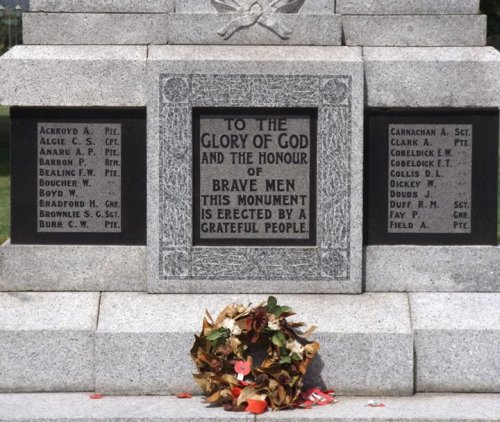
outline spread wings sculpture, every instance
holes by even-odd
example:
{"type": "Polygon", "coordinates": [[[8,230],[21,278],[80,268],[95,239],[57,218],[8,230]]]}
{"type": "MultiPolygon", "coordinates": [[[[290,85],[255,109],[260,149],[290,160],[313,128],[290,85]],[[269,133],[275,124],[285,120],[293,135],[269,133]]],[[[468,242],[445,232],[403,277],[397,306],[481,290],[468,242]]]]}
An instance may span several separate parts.
{"type": "Polygon", "coordinates": [[[236,32],[241,29],[250,27],[256,24],[258,24],[270,30],[283,39],[287,39],[291,37],[292,32],[281,23],[275,16],[280,13],[296,13],[302,6],[305,0],[211,0],[213,5],[219,13],[233,13],[237,16],[217,32],[227,40],[236,32]]]}

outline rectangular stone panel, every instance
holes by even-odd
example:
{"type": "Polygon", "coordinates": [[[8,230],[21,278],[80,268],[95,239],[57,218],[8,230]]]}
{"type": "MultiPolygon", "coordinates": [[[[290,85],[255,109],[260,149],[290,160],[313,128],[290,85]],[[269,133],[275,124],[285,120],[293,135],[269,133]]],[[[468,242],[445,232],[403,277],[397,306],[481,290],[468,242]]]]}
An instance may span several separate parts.
{"type": "Polygon", "coordinates": [[[500,104],[500,52],[492,47],[462,47],[458,48],[442,47],[407,47],[367,47],[363,49],[367,95],[367,107],[432,107],[473,108],[489,107],[498,108],[500,104]]]}
{"type": "Polygon", "coordinates": [[[0,60],[0,104],[10,106],[103,107],[142,107],[146,105],[146,70],[147,46],[43,46],[23,45],[16,46],[3,55],[0,60]]]}
{"type": "Polygon", "coordinates": [[[411,314],[415,335],[416,375],[416,389],[420,392],[470,392],[481,393],[500,392],[500,362],[499,358],[500,342],[500,293],[413,293],[410,296],[411,314]]]}
{"type": "Polygon", "coordinates": [[[430,246],[408,245],[374,245],[366,247],[366,260],[365,285],[367,291],[379,292],[500,292],[500,246],[430,246]]]}
{"type": "MultiPolygon", "coordinates": [[[[361,145],[360,141],[362,97],[362,68],[358,49],[325,47],[305,47],[185,46],[155,46],[150,50],[150,113],[148,153],[148,199],[149,288],[151,292],[196,292],[219,293],[230,291],[241,292],[359,292],[361,272],[360,252],[361,240],[361,145]],[[197,120],[195,112],[198,108],[221,109],[267,109],[266,113],[289,116],[298,109],[317,109],[317,131],[316,218],[310,218],[311,208],[307,206],[301,218],[310,225],[315,219],[316,239],[309,233],[292,233],[287,239],[278,233],[272,238],[254,239],[260,242],[255,246],[235,245],[235,239],[225,238],[226,245],[199,245],[193,230],[193,217],[196,207],[193,189],[195,185],[193,137],[193,125],[197,120]]],[[[263,167],[262,172],[282,174],[269,179],[293,180],[287,188],[295,187],[309,205],[315,188],[297,178],[313,180],[309,168],[294,169],[298,176],[293,176],[288,163],[277,167],[263,167]]],[[[229,180],[239,176],[245,164],[238,168],[232,165],[223,171],[213,166],[214,174],[227,173],[229,180]]],[[[308,118],[289,121],[305,136],[311,131],[308,118]]],[[[287,130],[281,130],[280,134],[291,135],[287,130]]]]}
{"type": "Polygon", "coordinates": [[[30,11],[80,13],[147,13],[159,13],[174,12],[175,0],[81,0],[30,0],[30,11]]]}
{"type": "Polygon", "coordinates": [[[368,179],[367,210],[368,225],[367,240],[369,244],[487,244],[496,245],[497,191],[498,111],[470,110],[442,111],[402,110],[368,111],[367,158],[368,179]]]}
{"type": "Polygon", "coordinates": [[[404,0],[371,0],[367,1],[355,0],[337,0],[337,4],[336,9],[338,14],[349,15],[422,15],[427,14],[431,15],[440,14],[476,14],[480,12],[479,5],[479,0],[414,0],[410,1],[404,0]]]}
{"type": "MultiPolygon", "coordinates": [[[[228,303],[259,304],[268,296],[248,295],[150,295],[139,293],[107,293],[102,295],[97,341],[96,389],[103,394],[145,395],[150,394],[177,394],[179,390],[199,394],[200,390],[192,376],[196,369],[188,353],[194,342],[194,335],[199,332],[206,308],[215,317],[228,303]]],[[[319,327],[312,337],[321,343],[321,351],[310,367],[305,384],[312,387],[334,388],[341,395],[411,395],[413,391],[413,343],[407,294],[365,294],[361,295],[288,295],[278,296],[279,303],[291,306],[299,316],[299,320],[319,327]]]]}
{"type": "Polygon", "coordinates": [[[342,22],[346,45],[367,46],[453,46],[486,46],[487,23],[485,15],[393,15],[389,16],[375,15],[371,16],[343,15],[342,22]]]}
{"type": "MultiPolygon", "coordinates": [[[[317,14],[326,13],[335,14],[335,0],[302,0],[295,3],[301,5],[297,12],[298,14],[317,14]]],[[[211,1],[203,0],[177,0],[175,6],[176,13],[217,13],[217,10],[211,1]]],[[[38,1],[49,1],[47,0],[35,0],[38,1]]]]}
{"type": "Polygon", "coordinates": [[[0,322],[0,392],[75,391],[93,391],[95,384],[94,372],[95,358],[95,332],[97,323],[100,293],[0,293],[0,307],[2,311],[0,322]]]}
{"type": "Polygon", "coordinates": [[[246,412],[227,412],[221,407],[207,407],[203,397],[196,397],[190,400],[180,400],[175,397],[153,396],[109,396],[102,400],[89,400],[89,393],[40,393],[38,394],[0,394],[0,413],[6,421],[41,422],[113,422],[136,421],[141,414],[141,420],[160,422],[207,422],[211,421],[224,422],[244,421],[249,422],[361,422],[374,421],[373,414],[377,415],[376,422],[416,422],[415,415],[418,415],[418,422],[497,422],[500,414],[500,401],[497,394],[419,394],[409,397],[377,397],[385,405],[385,409],[366,406],[369,398],[363,396],[351,397],[342,396],[334,406],[316,406],[308,410],[269,412],[256,416],[246,412]]]}
{"type": "Polygon", "coordinates": [[[43,13],[27,13],[23,15],[23,41],[27,44],[37,45],[41,44],[62,45],[144,45],[153,43],[164,44],[168,43],[169,18],[168,14],[122,13],[43,13]]]}
{"type": "Polygon", "coordinates": [[[5,244],[0,247],[0,291],[138,291],[147,291],[146,274],[146,246],[48,245],[19,245],[5,244]]]}
{"type": "Polygon", "coordinates": [[[119,110],[99,109],[36,109],[12,108],[13,127],[12,164],[12,219],[11,240],[12,244],[137,244],[145,244],[146,199],[145,194],[145,112],[140,109],[119,110]]]}
{"type": "Polygon", "coordinates": [[[193,236],[195,245],[258,246],[281,245],[285,246],[316,245],[316,189],[317,109],[253,109],[235,108],[231,109],[193,109],[194,131],[193,137],[194,167],[194,193],[193,236]]]}
{"type": "Polygon", "coordinates": [[[169,44],[236,45],[319,45],[338,46],[342,44],[342,28],[340,15],[328,14],[320,14],[279,13],[265,14],[251,24],[248,24],[248,19],[253,19],[248,11],[247,16],[238,13],[176,13],[169,16],[169,44]],[[243,25],[239,22],[242,18],[247,20],[243,25]]]}

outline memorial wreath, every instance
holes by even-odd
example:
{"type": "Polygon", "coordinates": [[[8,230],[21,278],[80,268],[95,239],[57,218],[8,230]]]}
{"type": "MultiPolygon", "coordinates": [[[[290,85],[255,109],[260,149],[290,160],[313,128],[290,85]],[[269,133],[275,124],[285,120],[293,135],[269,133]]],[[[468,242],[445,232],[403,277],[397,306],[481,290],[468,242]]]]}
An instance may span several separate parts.
{"type": "Polygon", "coordinates": [[[312,360],[320,348],[319,343],[306,340],[317,327],[311,327],[308,331],[303,333],[298,330],[306,324],[299,322],[291,322],[286,319],[295,315],[290,307],[278,305],[276,298],[270,296],[268,301],[254,307],[233,304],[226,307],[214,321],[208,312],[204,320],[201,334],[195,337],[195,342],[190,354],[198,370],[195,379],[207,396],[207,403],[223,406],[228,411],[248,411],[252,413],[262,413],[269,407],[274,410],[297,407],[307,401],[302,392],[303,379],[312,360]],[[256,365],[256,360],[263,360],[256,365]]]}

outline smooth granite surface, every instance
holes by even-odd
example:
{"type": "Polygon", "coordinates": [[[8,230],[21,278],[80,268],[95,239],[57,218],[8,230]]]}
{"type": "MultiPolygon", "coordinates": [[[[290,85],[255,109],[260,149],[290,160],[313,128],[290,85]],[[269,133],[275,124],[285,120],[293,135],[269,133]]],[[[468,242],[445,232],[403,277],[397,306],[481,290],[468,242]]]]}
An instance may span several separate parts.
{"type": "Polygon", "coordinates": [[[71,391],[86,391],[94,389],[95,331],[97,322],[100,293],[0,293],[0,307],[2,314],[0,321],[0,392],[71,391]]]}
{"type": "Polygon", "coordinates": [[[372,107],[500,107],[500,52],[492,47],[417,47],[413,48],[401,47],[384,48],[380,47],[365,47],[363,51],[364,58],[367,95],[367,106],[372,107]]]}
{"type": "Polygon", "coordinates": [[[487,24],[486,15],[413,15],[369,16],[353,15],[342,17],[342,22],[346,45],[351,46],[443,46],[447,47],[456,46],[486,46],[487,24]]]}
{"type": "Polygon", "coordinates": [[[410,298],[411,316],[415,335],[416,381],[417,392],[476,392],[481,393],[500,392],[500,294],[490,293],[411,293],[410,298]]]}
{"type": "Polygon", "coordinates": [[[366,260],[365,287],[367,291],[418,292],[500,292],[500,248],[492,246],[427,246],[401,245],[393,246],[366,246],[366,260]]]}
{"type": "Polygon", "coordinates": [[[55,422],[121,422],[125,421],[156,422],[172,422],[176,421],[195,422],[232,421],[236,420],[259,421],[275,420],[285,422],[319,421],[340,422],[469,422],[497,422],[500,418],[500,396],[493,394],[421,394],[411,397],[376,397],[379,401],[385,404],[385,408],[373,408],[366,406],[373,397],[340,397],[337,404],[305,410],[271,412],[255,417],[247,413],[224,412],[221,408],[208,408],[199,397],[186,400],[180,400],[173,397],[105,397],[101,400],[89,400],[89,393],[75,394],[22,394],[0,395],[0,422],[22,421],[27,422],[45,422],[49,420],[55,422]]]}
{"type": "MultiPolygon", "coordinates": [[[[175,9],[175,0],[81,0],[30,0],[30,11],[81,13],[82,12],[107,13],[158,13],[173,12],[175,9]]],[[[179,0],[182,2],[187,0],[179,0]]]]}
{"type": "Polygon", "coordinates": [[[337,0],[336,12],[345,15],[406,15],[443,14],[448,15],[457,14],[476,14],[480,12],[480,0],[413,0],[409,1],[405,0],[337,0]]]}
{"type": "Polygon", "coordinates": [[[135,45],[160,44],[167,44],[169,35],[169,16],[165,14],[113,13],[26,13],[23,17],[23,40],[25,44],[40,45],[135,45]],[[57,27],[57,31],[52,30],[57,27]]]}
{"type": "MultiPolygon", "coordinates": [[[[194,334],[199,332],[206,307],[215,316],[229,303],[256,304],[267,299],[267,296],[191,295],[161,295],[106,293],[102,295],[97,341],[96,389],[104,394],[173,394],[181,391],[200,392],[192,378],[194,367],[188,353],[194,340],[194,334]]],[[[323,347],[319,357],[311,367],[308,384],[334,387],[341,394],[371,394],[408,395],[413,392],[413,347],[407,296],[403,294],[366,294],[361,296],[329,296],[321,295],[296,296],[288,295],[278,296],[279,302],[291,306],[300,316],[300,320],[319,327],[315,336],[323,347]]]]}
{"type": "Polygon", "coordinates": [[[0,104],[14,106],[146,106],[145,92],[147,47],[143,46],[16,46],[0,58],[0,104]]]}
{"type": "Polygon", "coordinates": [[[41,245],[5,245],[0,247],[0,291],[143,291],[147,290],[146,281],[146,247],[134,246],[63,246],[41,245]]]}

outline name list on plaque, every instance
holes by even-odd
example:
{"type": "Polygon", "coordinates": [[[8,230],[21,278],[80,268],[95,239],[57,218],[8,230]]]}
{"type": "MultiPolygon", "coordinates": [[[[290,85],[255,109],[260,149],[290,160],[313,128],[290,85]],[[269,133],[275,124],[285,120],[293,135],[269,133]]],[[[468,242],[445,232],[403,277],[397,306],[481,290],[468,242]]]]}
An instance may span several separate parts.
{"type": "Polygon", "coordinates": [[[121,233],[121,149],[122,143],[121,124],[39,123],[37,142],[38,156],[37,199],[37,232],[121,233]]]}
{"type": "Polygon", "coordinates": [[[244,241],[262,241],[264,245],[279,241],[292,244],[311,244],[315,242],[316,142],[316,118],[312,110],[302,114],[293,111],[279,113],[271,111],[267,113],[221,113],[216,111],[195,115],[195,209],[195,242],[202,244],[207,241],[225,240],[227,244],[240,244],[244,241]]]}
{"type": "Polygon", "coordinates": [[[471,233],[472,151],[472,125],[414,125],[395,124],[389,125],[388,208],[388,233],[471,233]]]}

